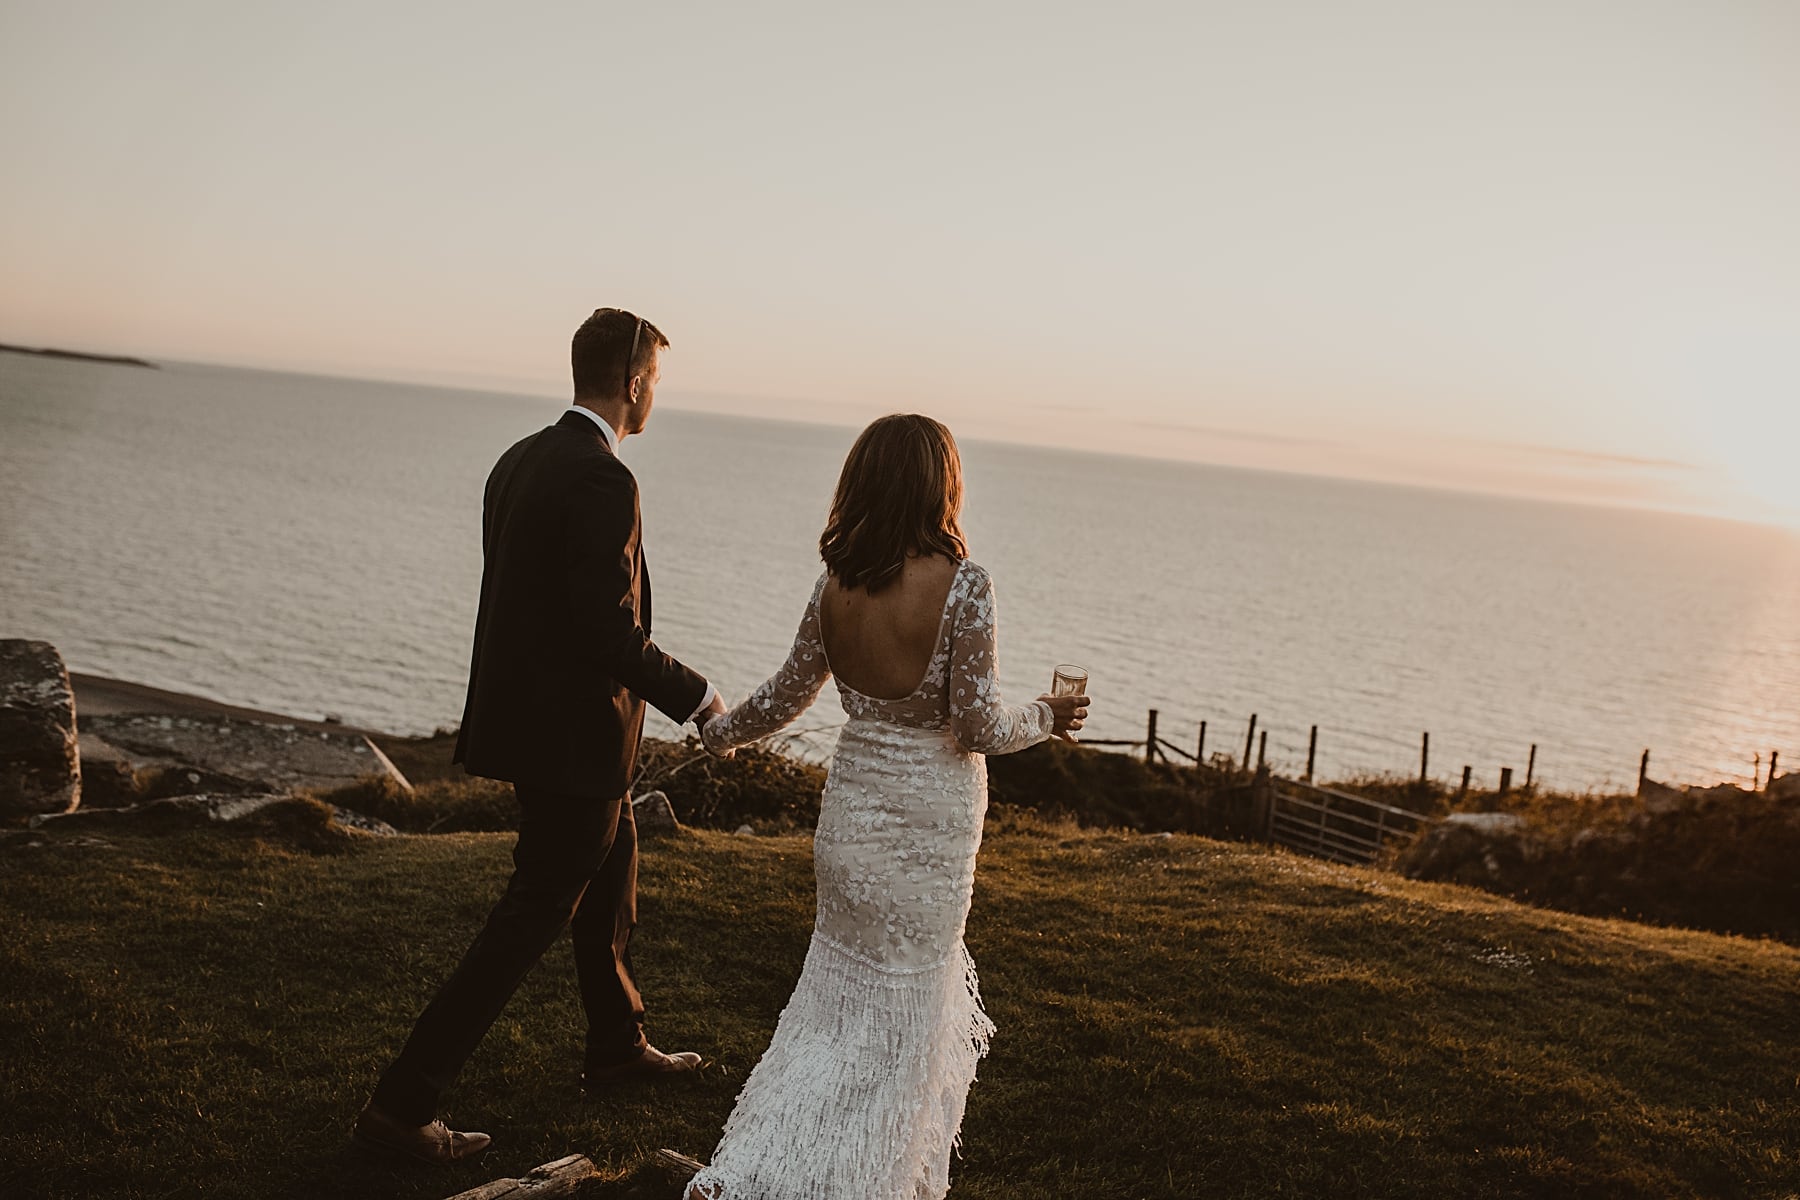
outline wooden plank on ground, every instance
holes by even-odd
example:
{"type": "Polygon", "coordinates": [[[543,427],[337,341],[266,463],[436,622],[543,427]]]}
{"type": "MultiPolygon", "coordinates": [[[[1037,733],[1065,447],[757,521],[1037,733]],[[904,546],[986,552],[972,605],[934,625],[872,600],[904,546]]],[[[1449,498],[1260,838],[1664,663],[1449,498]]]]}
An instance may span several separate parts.
{"type": "Polygon", "coordinates": [[[558,1160],[538,1166],[521,1178],[495,1180],[448,1198],[448,1200],[551,1200],[555,1198],[573,1196],[582,1183],[599,1174],[587,1156],[574,1154],[558,1160]]]}
{"type": "Polygon", "coordinates": [[[704,1168],[705,1164],[671,1149],[664,1148],[657,1151],[652,1160],[655,1167],[662,1171],[665,1176],[677,1183],[686,1182],[704,1168]]]}

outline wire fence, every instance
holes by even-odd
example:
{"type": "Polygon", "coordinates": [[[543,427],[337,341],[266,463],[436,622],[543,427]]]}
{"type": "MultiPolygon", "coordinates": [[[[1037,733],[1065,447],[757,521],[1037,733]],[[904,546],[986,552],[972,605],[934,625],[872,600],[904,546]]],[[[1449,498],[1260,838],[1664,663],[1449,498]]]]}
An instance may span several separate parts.
{"type": "MultiPolygon", "coordinates": [[[[1209,720],[1177,725],[1166,720],[1158,709],[1149,709],[1143,738],[1083,738],[1082,744],[1112,751],[1144,755],[1146,762],[1182,762],[1240,774],[1264,767],[1291,774],[1307,784],[1314,781],[1320,746],[1320,725],[1309,725],[1305,743],[1276,741],[1275,756],[1271,757],[1270,728],[1259,725],[1259,714],[1252,713],[1241,727],[1228,722],[1222,730],[1209,720]],[[1167,736],[1179,728],[1186,737],[1179,741],[1167,736]]],[[[1333,725],[1333,735],[1349,734],[1362,741],[1410,751],[1418,760],[1418,782],[1428,784],[1434,780],[1432,734],[1423,730],[1416,742],[1349,726],[1333,725]]],[[[1536,787],[1540,744],[1533,742],[1526,749],[1522,776],[1513,766],[1498,767],[1497,789],[1504,793],[1515,786],[1536,787]]],[[[1750,791],[1764,790],[1781,773],[1782,751],[1773,749],[1753,755],[1750,791]]],[[[1654,755],[1646,748],[1639,759],[1637,777],[1639,790],[1650,778],[1654,755]]],[[[1460,790],[1465,793],[1477,786],[1474,764],[1464,763],[1460,771],[1460,790]]],[[[1790,771],[1797,760],[1789,756],[1790,771]]]]}
{"type": "MultiPolygon", "coordinates": [[[[1431,732],[1422,731],[1416,740],[1342,723],[1307,726],[1303,738],[1297,728],[1269,726],[1254,712],[1243,721],[1173,720],[1158,709],[1148,709],[1142,737],[1079,737],[1082,746],[1145,757],[1146,761],[1192,765],[1218,772],[1248,774],[1260,766],[1300,782],[1314,783],[1322,749],[1350,746],[1391,755],[1391,762],[1417,762],[1417,776],[1410,768],[1351,768],[1348,778],[1379,776],[1452,784],[1464,792],[1491,787],[1503,792],[1517,786],[1531,788],[1541,785],[1539,743],[1529,743],[1520,759],[1523,769],[1504,765],[1477,770],[1473,763],[1459,763],[1448,772],[1433,774],[1447,758],[1443,745],[1434,744],[1431,732]]],[[[770,743],[790,757],[821,765],[829,759],[844,720],[782,731],[770,743]]],[[[1709,782],[1748,782],[1751,791],[1763,790],[1780,774],[1783,762],[1791,773],[1800,765],[1800,755],[1773,750],[1753,753],[1748,776],[1740,773],[1724,781],[1716,774],[1709,782]]],[[[1640,789],[1659,761],[1647,748],[1637,762],[1636,780],[1640,789]]],[[[1454,749],[1469,738],[1452,738],[1450,762],[1455,764],[1454,749]]]]}

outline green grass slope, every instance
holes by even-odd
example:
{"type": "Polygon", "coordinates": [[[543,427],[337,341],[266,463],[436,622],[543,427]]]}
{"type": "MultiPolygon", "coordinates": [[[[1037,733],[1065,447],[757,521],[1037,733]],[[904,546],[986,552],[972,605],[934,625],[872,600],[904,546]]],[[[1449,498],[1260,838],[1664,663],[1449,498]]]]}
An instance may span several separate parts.
{"type": "MultiPolygon", "coordinates": [[[[1198,838],[1108,834],[1003,817],[985,845],[969,938],[999,1035],[971,1096],[954,1198],[1793,1196],[1800,1185],[1800,948],[1545,911],[1481,893],[1198,838]]],[[[566,941],[530,976],[449,1097],[452,1119],[496,1135],[496,1148],[479,1164],[438,1171],[395,1166],[351,1149],[343,1134],[373,1079],[480,922],[506,875],[511,838],[501,833],[379,839],[311,833],[104,832],[104,846],[63,835],[0,844],[0,1196],[439,1197],[580,1150],[605,1170],[596,1197],[659,1196],[642,1163],[660,1145],[705,1157],[798,972],[809,934],[813,890],[808,839],[690,832],[646,845],[636,957],[659,1046],[703,1051],[714,1064],[700,1077],[581,1102],[575,1087],[583,1028],[566,941]]]]}

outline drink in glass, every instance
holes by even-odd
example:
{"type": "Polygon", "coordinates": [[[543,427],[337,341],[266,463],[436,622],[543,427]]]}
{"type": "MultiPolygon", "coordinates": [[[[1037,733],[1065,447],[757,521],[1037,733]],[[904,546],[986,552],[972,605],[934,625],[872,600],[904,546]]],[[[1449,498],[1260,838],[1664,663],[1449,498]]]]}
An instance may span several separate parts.
{"type": "Polygon", "coordinates": [[[1089,674],[1084,668],[1070,664],[1060,664],[1055,668],[1050,695],[1056,697],[1085,694],[1089,674]]]}

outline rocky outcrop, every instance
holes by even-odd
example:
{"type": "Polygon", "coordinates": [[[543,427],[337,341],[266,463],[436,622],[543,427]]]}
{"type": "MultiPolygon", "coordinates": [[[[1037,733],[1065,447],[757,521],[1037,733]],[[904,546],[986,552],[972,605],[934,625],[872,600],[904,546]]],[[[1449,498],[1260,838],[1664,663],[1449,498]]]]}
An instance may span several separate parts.
{"type": "Polygon", "coordinates": [[[74,811],[81,801],[81,775],[75,721],[74,699],[65,665],[56,649],[47,642],[0,638],[0,816],[74,811]]]}
{"type": "Polygon", "coordinates": [[[1503,812],[1457,812],[1436,821],[1421,832],[1401,853],[1395,867],[1408,877],[1488,886],[1506,879],[1511,871],[1533,854],[1525,820],[1514,814],[1503,812]]]}
{"type": "Polygon", "coordinates": [[[632,800],[632,811],[637,830],[640,835],[649,834],[653,835],[676,833],[681,828],[669,799],[664,792],[658,790],[649,792],[632,800]]]}
{"type": "MultiPolygon", "coordinates": [[[[238,822],[287,804],[317,804],[285,793],[233,793],[219,794],[204,793],[163,798],[118,808],[87,808],[63,814],[40,814],[31,818],[29,825],[34,829],[92,828],[109,825],[147,825],[161,823],[188,825],[238,822]]],[[[332,805],[324,805],[338,826],[381,836],[397,835],[397,830],[385,822],[332,805]]]]}
{"type": "Polygon", "coordinates": [[[82,801],[85,806],[116,807],[142,799],[142,783],[130,757],[94,734],[78,731],[78,746],[82,783],[82,801]]]}
{"type": "Polygon", "coordinates": [[[95,719],[83,717],[79,740],[82,775],[82,809],[123,807],[161,798],[214,793],[251,793],[271,791],[271,783],[193,766],[173,757],[159,757],[122,750],[86,728],[95,719]]]}
{"type": "Polygon", "coordinates": [[[96,716],[82,722],[82,734],[122,756],[135,773],[157,772],[178,785],[185,774],[193,791],[291,792],[300,790],[331,791],[375,777],[387,777],[403,789],[411,790],[404,776],[370,740],[360,734],[344,731],[305,730],[291,724],[279,724],[222,717],[181,717],[137,714],[96,716]]]}

